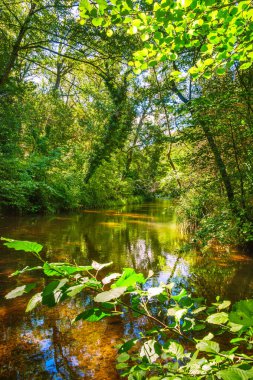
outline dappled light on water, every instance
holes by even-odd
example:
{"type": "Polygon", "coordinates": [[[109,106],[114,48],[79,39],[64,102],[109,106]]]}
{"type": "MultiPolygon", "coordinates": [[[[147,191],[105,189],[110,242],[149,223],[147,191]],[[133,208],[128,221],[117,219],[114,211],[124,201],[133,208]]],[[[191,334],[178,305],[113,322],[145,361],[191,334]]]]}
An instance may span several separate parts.
{"type": "MultiPolygon", "coordinates": [[[[152,269],[156,274],[150,281],[154,287],[160,282],[167,283],[173,281],[177,289],[183,286],[213,301],[216,295],[234,300],[253,296],[253,281],[252,277],[253,259],[235,250],[226,250],[210,249],[202,253],[187,249],[186,238],[178,227],[173,207],[169,202],[161,201],[152,204],[146,204],[115,210],[84,210],[78,214],[55,216],[18,217],[7,217],[0,222],[0,235],[16,239],[36,241],[44,245],[42,256],[49,261],[63,261],[83,265],[90,264],[93,259],[100,263],[113,261],[112,271],[120,271],[125,267],[131,267],[146,274],[152,269]]],[[[6,301],[3,297],[7,292],[23,283],[21,278],[8,276],[16,270],[28,265],[34,266],[38,264],[36,258],[23,252],[11,251],[2,246],[0,258],[1,286],[0,291],[0,334],[0,378],[15,378],[36,379],[83,379],[117,380],[118,376],[115,370],[116,345],[120,343],[124,337],[130,337],[138,335],[147,322],[145,318],[133,319],[129,316],[106,320],[96,323],[80,322],[71,325],[71,320],[90,303],[89,298],[82,296],[51,309],[40,307],[28,315],[24,312],[29,296],[6,301]]],[[[39,274],[35,272],[25,276],[27,281],[42,284],[43,278],[35,277],[39,274]]]]}

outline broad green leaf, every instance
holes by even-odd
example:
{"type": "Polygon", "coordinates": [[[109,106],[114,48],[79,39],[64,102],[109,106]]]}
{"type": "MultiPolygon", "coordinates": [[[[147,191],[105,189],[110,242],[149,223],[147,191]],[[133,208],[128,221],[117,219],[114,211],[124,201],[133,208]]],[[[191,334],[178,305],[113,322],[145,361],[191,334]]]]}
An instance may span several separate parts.
{"type": "Polygon", "coordinates": [[[96,322],[106,317],[111,316],[111,314],[110,313],[106,313],[101,310],[98,308],[91,308],[79,314],[79,315],[72,321],[85,320],[89,322],[96,322]]]}
{"type": "Polygon", "coordinates": [[[187,296],[187,291],[184,289],[182,289],[178,295],[175,295],[171,296],[172,299],[178,302],[183,298],[187,296]]]}
{"type": "Polygon", "coordinates": [[[141,35],[142,42],[143,40],[144,42],[148,40],[149,40],[150,37],[148,33],[145,33],[141,35]]]}
{"type": "Polygon", "coordinates": [[[127,288],[125,287],[119,287],[112,289],[108,291],[103,292],[98,294],[94,299],[95,302],[106,302],[119,298],[125,292],[127,288]]]}
{"type": "Polygon", "coordinates": [[[228,327],[229,327],[231,332],[236,332],[240,331],[243,327],[243,325],[237,324],[230,321],[229,320],[228,327]]]}
{"type": "Polygon", "coordinates": [[[208,317],[206,320],[208,323],[215,324],[225,324],[228,320],[228,314],[224,312],[219,312],[221,313],[215,313],[209,316],[208,317]]]}
{"type": "Polygon", "coordinates": [[[23,273],[35,270],[40,270],[44,268],[40,266],[32,267],[26,266],[28,267],[26,267],[21,270],[17,270],[10,275],[9,276],[9,277],[13,277],[23,273]]]}
{"type": "Polygon", "coordinates": [[[128,361],[130,359],[130,355],[125,352],[121,353],[117,358],[117,361],[121,363],[124,362],[128,361]]]}
{"type": "Polygon", "coordinates": [[[253,62],[249,62],[245,63],[240,66],[240,70],[245,70],[249,68],[253,65],[253,62]]]}
{"type": "Polygon", "coordinates": [[[50,307],[54,306],[60,301],[64,298],[64,292],[66,289],[66,285],[68,281],[68,279],[64,278],[61,281],[57,280],[53,281],[50,283],[43,289],[42,294],[42,301],[43,305],[46,305],[50,307]]]}
{"type": "MultiPolygon", "coordinates": [[[[85,284],[77,284],[79,285],[75,285],[70,287],[66,290],[66,294],[70,297],[73,297],[81,292],[86,286],[85,284]]],[[[87,281],[88,283],[88,278],[87,281]]]]}
{"type": "Polygon", "coordinates": [[[246,326],[248,327],[253,326],[253,299],[248,299],[250,300],[243,300],[238,302],[234,304],[232,310],[229,314],[229,320],[234,323],[240,325],[246,326]]]}
{"type": "Polygon", "coordinates": [[[102,269],[111,265],[112,265],[112,262],[101,264],[95,261],[93,261],[91,265],[93,266],[91,267],[97,271],[100,271],[102,269]]]}
{"type": "Polygon", "coordinates": [[[105,285],[106,284],[108,284],[113,280],[121,276],[121,274],[119,273],[114,273],[110,275],[105,277],[105,278],[102,279],[102,283],[105,285]]]}
{"type": "Polygon", "coordinates": [[[204,340],[206,341],[199,341],[201,342],[197,343],[196,348],[200,351],[202,351],[210,353],[219,353],[220,349],[219,344],[216,342],[208,340],[204,340]]]}
{"type": "Polygon", "coordinates": [[[92,24],[97,27],[97,26],[101,26],[103,22],[103,18],[99,17],[101,18],[93,18],[92,20],[92,24]]]}
{"type": "Polygon", "coordinates": [[[92,7],[89,1],[90,0],[81,0],[80,3],[79,7],[81,11],[83,9],[88,11],[89,13],[92,9],[92,7]]]}
{"type": "Polygon", "coordinates": [[[108,29],[106,32],[106,33],[108,37],[112,37],[113,33],[113,30],[112,29],[108,29]]]}
{"type": "Polygon", "coordinates": [[[2,243],[9,248],[14,248],[12,249],[33,253],[37,253],[37,254],[42,250],[43,246],[35,242],[25,241],[20,241],[7,238],[1,237],[1,240],[8,242],[6,243],[2,243]]]}
{"type": "Polygon", "coordinates": [[[167,351],[175,356],[177,360],[179,360],[185,356],[184,353],[184,349],[182,345],[176,342],[171,342],[167,350],[165,351],[167,351]]]}
{"type": "Polygon", "coordinates": [[[220,310],[228,308],[231,304],[231,301],[227,300],[225,300],[220,304],[218,305],[218,309],[220,310]]]}
{"type": "Polygon", "coordinates": [[[145,281],[144,275],[140,273],[138,274],[131,268],[124,268],[124,271],[121,277],[117,280],[115,284],[112,285],[112,288],[121,287],[126,287],[135,286],[137,282],[138,283],[144,283],[145,281]]]}
{"type": "Polygon", "coordinates": [[[219,67],[221,68],[217,68],[216,72],[218,75],[222,75],[225,74],[226,70],[224,67],[219,67]]]}
{"type": "Polygon", "coordinates": [[[50,276],[66,276],[79,272],[86,271],[86,272],[94,268],[90,266],[76,266],[68,264],[60,263],[45,263],[43,266],[44,271],[45,275],[50,276]]]}
{"type": "Polygon", "coordinates": [[[129,340],[122,345],[121,346],[118,351],[120,353],[127,352],[129,350],[136,344],[137,340],[138,339],[132,339],[130,340],[129,340]]]}
{"type": "Polygon", "coordinates": [[[243,338],[234,338],[230,340],[230,344],[231,342],[232,344],[235,343],[241,343],[243,341],[247,341],[247,339],[243,338]]]}
{"type": "Polygon", "coordinates": [[[148,299],[149,299],[156,296],[160,294],[164,291],[164,288],[160,287],[152,287],[150,288],[149,288],[147,292],[148,292],[148,299]]]}
{"type": "Polygon", "coordinates": [[[207,341],[212,340],[214,336],[212,333],[208,333],[202,340],[207,341]]]}
{"type": "Polygon", "coordinates": [[[143,345],[140,352],[140,357],[146,357],[150,363],[152,363],[156,361],[159,357],[159,355],[157,354],[155,346],[156,346],[157,342],[154,340],[147,340],[143,345]]]}
{"type": "Polygon", "coordinates": [[[202,306],[204,307],[200,307],[192,311],[191,313],[194,314],[194,315],[199,313],[205,310],[206,310],[206,306],[202,306]]]}
{"type": "Polygon", "coordinates": [[[207,59],[202,63],[207,66],[208,66],[212,64],[213,64],[214,60],[213,58],[209,58],[207,59]]]}
{"type": "Polygon", "coordinates": [[[31,290],[35,288],[37,284],[36,283],[32,283],[30,284],[21,286],[14,289],[12,291],[5,295],[6,300],[7,299],[10,299],[18,297],[23,295],[24,294],[29,293],[31,290]]]}
{"type": "Polygon", "coordinates": [[[180,322],[181,318],[186,314],[188,310],[185,308],[181,308],[183,309],[176,310],[175,315],[175,320],[178,322],[180,322]]]}
{"type": "Polygon", "coordinates": [[[26,308],[26,312],[29,312],[33,310],[38,304],[42,302],[42,293],[36,293],[29,301],[26,308]]]}
{"type": "Polygon", "coordinates": [[[238,368],[230,368],[217,372],[218,377],[223,380],[247,380],[252,379],[253,374],[252,371],[249,371],[238,368]]]}
{"type": "Polygon", "coordinates": [[[128,364],[126,363],[120,363],[116,364],[116,369],[119,369],[117,370],[128,368],[128,364]]]}

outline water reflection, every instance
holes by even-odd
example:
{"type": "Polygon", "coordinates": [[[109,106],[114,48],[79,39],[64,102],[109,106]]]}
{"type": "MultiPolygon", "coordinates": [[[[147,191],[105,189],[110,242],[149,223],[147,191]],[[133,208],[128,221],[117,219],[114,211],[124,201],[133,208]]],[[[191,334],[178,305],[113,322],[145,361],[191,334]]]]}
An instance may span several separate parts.
{"type": "MultiPolygon", "coordinates": [[[[167,202],[160,202],[115,210],[88,210],[72,215],[25,217],[5,217],[0,219],[0,232],[2,236],[18,239],[37,241],[44,245],[43,256],[50,261],[66,261],[83,265],[88,264],[93,260],[100,262],[114,261],[114,270],[119,271],[124,267],[129,266],[146,273],[151,269],[157,274],[152,281],[154,285],[161,281],[165,282],[174,281],[177,287],[184,286],[213,300],[217,294],[234,300],[240,298],[253,297],[253,281],[252,276],[253,260],[237,252],[207,252],[203,254],[191,252],[185,253],[182,249],[185,238],[177,227],[173,206],[167,202]]],[[[114,369],[115,355],[115,344],[124,336],[135,336],[147,322],[144,318],[140,318],[137,323],[129,316],[123,319],[106,320],[96,324],[80,323],[71,326],[71,319],[90,301],[83,297],[52,309],[40,308],[25,316],[24,310],[27,298],[5,301],[2,296],[22,282],[22,278],[8,278],[9,274],[18,268],[37,264],[36,258],[21,252],[10,251],[1,246],[0,263],[0,317],[1,321],[0,330],[1,335],[0,348],[0,379],[117,379],[118,376],[114,369]]],[[[44,281],[34,274],[26,275],[26,281],[44,281]]]]}

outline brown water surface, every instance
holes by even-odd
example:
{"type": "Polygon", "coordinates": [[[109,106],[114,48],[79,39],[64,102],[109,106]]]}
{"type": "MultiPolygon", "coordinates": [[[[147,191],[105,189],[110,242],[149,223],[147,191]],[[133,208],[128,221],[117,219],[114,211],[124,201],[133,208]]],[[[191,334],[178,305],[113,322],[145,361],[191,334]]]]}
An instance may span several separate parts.
{"type": "MultiPolygon", "coordinates": [[[[186,237],[181,233],[177,224],[173,205],[165,200],[152,203],[110,210],[84,210],[78,214],[53,216],[0,217],[0,236],[23,240],[36,241],[44,245],[43,254],[48,261],[66,261],[82,265],[89,264],[93,260],[103,263],[113,261],[114,270],[119,271],[124,267],[132,267],[146,274],[151,269],[156,273],[152,283],[173,281],[179,289],[182,285],[213,301],[216,295],[234,300],[253,297],[253,259],[240,252],[210,250],[203,254],[184,250],[186,237]]],[[[142,318],[136,321],[126,317],[106,320],[96,323],[81,322],[71,325],[71,320],[90,302],[87,297],[82,296],[70,302],[66,302],[54,308],[39,307],[30,314],[24,312],[28,298],[22,297],[11,300],[3,299],[6,293],[26,281],[43,283],[37,272],[21,277],[8,278],[9,274],[28,265],[38,265],[37,259],[27,253],[12,251],[1,245],[0,259],[0,379],[88,379],[115,380],[119,378],[115,370],[116,344],[120,343],[122,338],[138,335],[146,321],[142,318]]]]}

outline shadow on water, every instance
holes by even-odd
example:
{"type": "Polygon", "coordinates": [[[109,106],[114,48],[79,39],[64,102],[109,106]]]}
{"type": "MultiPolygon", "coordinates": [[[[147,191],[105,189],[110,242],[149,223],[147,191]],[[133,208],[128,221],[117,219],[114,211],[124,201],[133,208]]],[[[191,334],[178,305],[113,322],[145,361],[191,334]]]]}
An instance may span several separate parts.
{"type": "MultiPolygon", "coordinates": [[[[153,283],[174,281],[178,287],[184,286],[213,301],[216,295],[235,300],[240,298],[253,297],[252,259],[239,252],[207,252],[203,254],[183,251],[186,238],[177,227],[173,205],[165,200],[154,203],[139,205],[113,210],[84,210],[78,214],[54,216],[4,217],[0,219],[0,235],[16,239],[36,241],[44,245],[43,254],[48,261],[66,261],[83,265],[88,264],[93,260],[100,262],[113,261],[113,270],[119,271],[124,267],[132,267],[146,274],[151,268],[155,273],[153,283]]],[[[80,322],[71,326],[71,320],[91,301],[84,296],[50,309],[41,306],[30,314],[23,313],[28,299],[22,298],[8,301],[3,298],[4,294],[22,283],[22,278],[8,278],[10,273],[27,265],[37,265],[36,259],[28,254],[12,251],[1,246],[0,263],[0,318],[1,322],[0,329],[1,336],[0,345],[0,379],[86,379],[117,380],[118,376],[114,369],[116,351],[114,347],[122,338],[137,335],[146,323],[145,317],[135,321],[130,318],[111,320],[104,320],[96,324],[80,322]]],[[[35,273],[25,277],[27,281],[41,283],[43,279],[37,278],[35,273]]]]}

